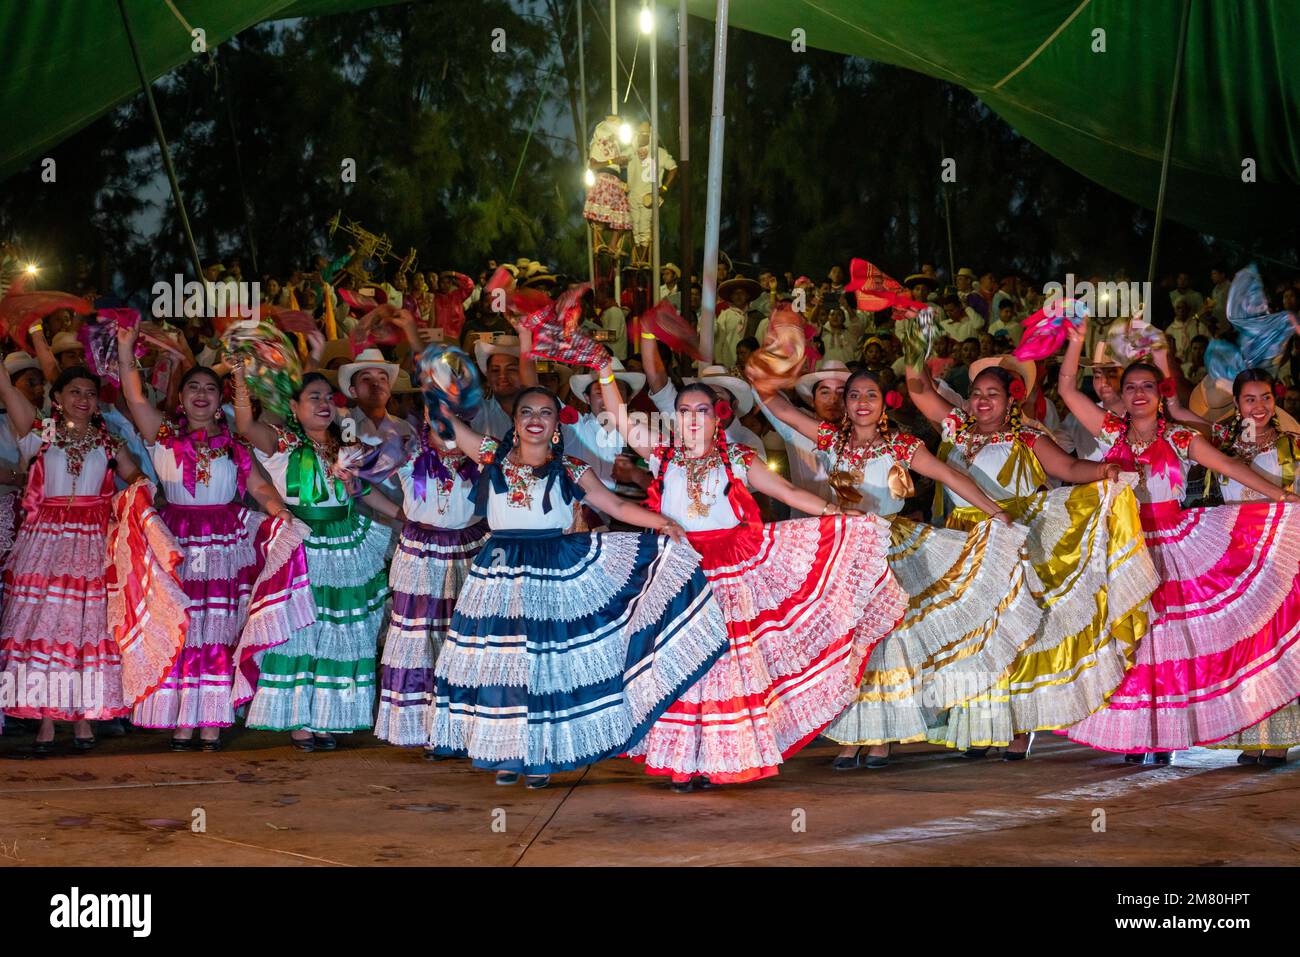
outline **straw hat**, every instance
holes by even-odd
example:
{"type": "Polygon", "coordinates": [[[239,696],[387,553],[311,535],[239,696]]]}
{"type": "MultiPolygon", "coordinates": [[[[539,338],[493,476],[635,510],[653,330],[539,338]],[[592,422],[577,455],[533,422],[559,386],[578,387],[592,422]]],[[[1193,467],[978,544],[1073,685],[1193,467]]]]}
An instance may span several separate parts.
{"type": "Polygon", "coordinates": [[[517,336],[501,336],[496,342],[488,343],[480,341],[475,344],[475,357],[480,370],[486,375],[488,370],[487,366],[490,356],[496,354],[504,354],[518,358],[520,354],[517,336]]]}
{"type": "Polygon", "coordinates": [[[40,369],[40,364],[34,357],[23,351],[15,351],[5,356],[4,365],[11,379],[29,369],[40,369]]]}
{"type": "Polygon", "coordinates": [[[1034,364],[1017,359],[1012,355],[983,357],[970,364],[969,380],[972,384],[982,372],[991,367],[999,367],[1009,372],[1019,376],[1024,383],[1027,395],[1033,391],[1036,381],[1036,368],[1034,364]]]}
{"type": "Polygon", "coordinates": [[[699,383],[726,390],[733,398],[735,405],[733,412],[735,417],[741,418],[754,408],[754,397],[752,387],[745,381],[729,374],[727,369],[720,365],[711,365],[702,369],[699,377],[683,379],[684,383],[689,384],[699,383]]]}
{"type": "MultiPolygon", "coordinates": [[[[620,359],[614,358],[612,362],[614,378],[627,384],[630,390],[630,397],[638,394],[645,385],[646,377],[643,373],[626,371],[620,359]]],[[[569,380],[570,389],[576,396],[585,397],[589,387],[596,379],[595,374],[573,374],[569,380]]]]}
{"type": "Polygon", "coordinates": [[[923,273],[915,273],[906,277],[903,282],[903,287],[909,289],[915,285],[920,284],[927,285],[931,291],[937,288],[938,283],[936,278],[923,273]]]}
{"type": "Polygon", "coordinates": [[[394,395],[414,393],[420,391],[412,382],[410,375],[406,370],[399,370],[397,375],[392,385],[391,392],[394,395]]]}
{"type": "Polygon", "coordinates": [[[748,291],[750,302],[760,295],[762,291],[761,287],[757,281],[746,277],[733,277],[718,285],[716,293],[719,300],[730,301],[731,293],[737,289],[742,288],[748,291]]]}
{"type": "Polygon", "coordinates": [[[797,381],[796,390],[799,396],[811,405],[817,385],[820,381],[830,379],[844,384],[850,376],[849,368],[842,361],[833,359],[822,359],[817,364],[817,371],[803,375],[797,381]]]}
{"type": "Polygon", "coordinates": [[[56,334],[51,344],[51,351],[56,355],[62,352],[69,351],[85,352],[82,342],[71,332],[64,331],[56,334]]]}
{"type": "Polygon", "coordinates": [[[338,376],[339,390],[346,396],[350,396],[351,380],[356,373],[368,368],[379,368],[383,370],[388,378],[391,390],[396,381],[398,372],[398,366],[385,360],[381,352],[377,349],[371,348],[363,351],[354,361],[344,365],[338,370],[338,376]]]}
{"type": "Polygon", "coordinates": [[[680,268],[675,264],[670,262],[662,265],[661,270],[667,271],[672,273],[679,281],[682,274],[680,268]]]}

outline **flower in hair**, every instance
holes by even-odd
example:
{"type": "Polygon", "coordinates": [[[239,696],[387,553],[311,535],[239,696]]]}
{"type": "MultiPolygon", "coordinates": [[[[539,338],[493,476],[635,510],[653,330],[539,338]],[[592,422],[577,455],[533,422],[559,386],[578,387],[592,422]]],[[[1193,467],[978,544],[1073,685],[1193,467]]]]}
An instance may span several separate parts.
{"type": "Polygon", "coordinates": [[[901,407],[903,403],[903,399],[901,393],[896,390],[889,390],[885,396],[885,404],[890,409],[897,409],[901,407]]]}
{"type": "Polygon", "coordinates": [[[564,405],[559,412],[559,421],[564,424],[569,425],[573,425],[577,423],[580,417],[578,412],[572,406],[564,405]]]}
{"type": "Polygon", "coordinates": [[[714,409],[715,415],[721,420],[729,417],[734,413],[730,402],[724,399],[715,400],[714,409]]]}
{"type": "Polygon", "coordinates": [[[1158,391],[1161,396],[1168,398],[1176,395],[1176,385],[1172,378],[1164,378],[1159,382],[1158,391]]]}
{"type": "Polygon", "coordinates": [[[1287,394],[1287,389],[1284,383],[1280,382],[1275,382],[1273,389],[1274,395],[1277,400],[1284,400],[1287,394]]]}
{"type": "Polygon", "coordinates": [[[1027,391],[1024,382],[1018,378],[1013,378],[1008,390],[1011,397],[1019,402],[1027,396],[1027,391]]]}

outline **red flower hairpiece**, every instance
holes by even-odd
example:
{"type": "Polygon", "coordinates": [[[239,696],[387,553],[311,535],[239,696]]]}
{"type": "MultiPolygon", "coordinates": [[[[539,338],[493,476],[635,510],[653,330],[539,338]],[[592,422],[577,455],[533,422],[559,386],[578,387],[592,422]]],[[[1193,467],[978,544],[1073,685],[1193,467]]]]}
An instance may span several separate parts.
{"type": "Polygon", "coordinates": [[[897,409],[901,407],[903,403],[903,398],[900,392],[896,390],[889,390],[885,396],[885,404],[890,409],[897,409]]]}
{"type": "Polygon", "coordinates": [[[724,419],[729,417],[733,414],[733,409],[729,401],[722,399],[718,399],[714,405],[714,412],[718,419],[724,419]]]}
{"type": "Polygon", "coordinates": [[[1276,382],[1273,389],[1276,400],[1284,400],[1287,394],[1287,389],[1284,383],[1280,382],[1276,382]]]}
{"type": "Polygon", "coordinates": [[[1176,395],[1176,385],[1172,378],[1164,378],[1159,382],[1158,391],[1161,396],[1168,398],[1176,395]]]}
{"type": "Polygon", "coordinates": [[[1009,394],[1014,400],[1021,401],[1026,397],[1027,393],[1026,387],[1023,381],[1017,377],[1012,380],[1009,389],[1009,394]]]}
{"type": "Polygon", "coordinates": [[[566,405],[561,408],[559,415],[559,421],[564,424],[569,425],[575,425],[579,420],[580,416],[576,409],[570,406],[566,405]]]}

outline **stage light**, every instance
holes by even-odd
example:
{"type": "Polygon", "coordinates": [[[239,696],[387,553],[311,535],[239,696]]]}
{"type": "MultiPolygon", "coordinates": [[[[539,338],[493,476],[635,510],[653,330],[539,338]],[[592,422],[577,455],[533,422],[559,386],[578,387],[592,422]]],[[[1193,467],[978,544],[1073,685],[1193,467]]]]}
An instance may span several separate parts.
{"type": "Polygon", "coordinates": [[[638,20],[641,33],[646,34],[650,34],[654,32],[655,24],[655,18],[653,10],[648,6],[643,6],[640,11],[638,20]]]}
{"type": "Polygon", "coordinates": [[[589,168],[585,171],[583,178],[585,185],[588,187],[594,186],[595,182],[595,176],[594,171],[589,168]]]}
{"type": "Polygon", "coordinates": [[[26,266],[25,270],[28,275],[35,275],[39,270],[39,266],[35,263],[29,262],[26,266]]]}
{"type": "Polygon", "coordinates": [[[629,123],[625,122],[619,125],[618,134],[620,142],[624,144],[630,144],[632,141],[632,128],[629,123]]]}

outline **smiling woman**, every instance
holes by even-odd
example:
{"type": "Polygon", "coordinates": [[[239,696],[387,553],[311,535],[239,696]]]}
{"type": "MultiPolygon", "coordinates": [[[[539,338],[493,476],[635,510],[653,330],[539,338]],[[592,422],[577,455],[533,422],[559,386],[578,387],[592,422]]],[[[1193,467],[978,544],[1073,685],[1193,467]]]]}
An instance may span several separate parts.
{"type": "Polygon", "coordinates": [[[633,749],[657,718],[713,663],[726,647],[721,614],[693,552],[677,524],[612,494],[584,462],[564,455],[559,399],[545,388],[531,387],[517,393],[512,427],[501,441],[483,436],[451,416],[459,448],[482,467],[476,497],[477,513],[488,521],[493,533],[473,562],[437,665],[431,744],[438,753],[470,757],[476,766],[497,771],[497,784],[514,784],[523,773],[531,788],[547,786],[551,772],[577,768],[633,749]],[[582,499],[619,521],[666,534],[574,531],[582,499]]]}
{"type": "Polygon", "coordinates": [[[303,751],[335,749],[334,734],[369,729],[373,723],[376,675],[376,646],[389,595],[386,567],[392,530],[357,511],[353,500],[360,498],[379,514],[396,520],[401,509],[367,484],[352,479],[340,464],[340,454],[349,449],[333,420],[332,388],[321,373],[307,373],[292,398],[290,428],[274,428],[254,419],[241,368],[237,367],[235,397],[236,429],[249,441],[283,501],[311,532],[306,539],[307,574],[315,604],[315,624],[295,631],[290,639],[265,655],[247,719],[248,727],[290,731],[295,747],[303,751]]]}

